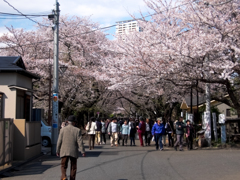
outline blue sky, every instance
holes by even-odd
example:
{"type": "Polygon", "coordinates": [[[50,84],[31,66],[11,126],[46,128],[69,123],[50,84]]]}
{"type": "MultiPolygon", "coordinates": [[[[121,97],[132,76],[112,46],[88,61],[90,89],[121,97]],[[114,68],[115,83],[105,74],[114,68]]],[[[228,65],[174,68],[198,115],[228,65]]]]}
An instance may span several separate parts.
{"type": "MultiPolygon", "coordinates": [[[[61,15],[65,15],[66,14],[70,15],[85,16],[91,16],[92,21],[97,22],[101,25],[101,27],[112,25],[117,21],[132,19],[129,14],[133,14],[137,17],[141,17],[139,12],[142,11],[145,15],[148,11],[148,10],[143,0],[59,0],[60,5],[61,15]]],[[[55,0],[6,0],[13,6],[24,14],[47,14],[51,13],[51,10],[54,9],[55,0]]],[[[5,26],[12,26],[15,28],[22,28],[28,30],[34,29],[36,24],[27,19],[16,19],[18,20],[10,19],[6,19],[2,16],[0,16],[0,36],[7,31],[5,26]]],[[[19,13],[5,3],[3,0],[0,0],[0,12],[9,13],[19,13]]],[[[111,28],[107,33],[114,34],[115,32],[115,28],[111,28]]],[[[33,18],[37,21],[41,21],[41,18],[33,18]]],[[[113,37],[109,36],[110,40],[113,37]]]]}

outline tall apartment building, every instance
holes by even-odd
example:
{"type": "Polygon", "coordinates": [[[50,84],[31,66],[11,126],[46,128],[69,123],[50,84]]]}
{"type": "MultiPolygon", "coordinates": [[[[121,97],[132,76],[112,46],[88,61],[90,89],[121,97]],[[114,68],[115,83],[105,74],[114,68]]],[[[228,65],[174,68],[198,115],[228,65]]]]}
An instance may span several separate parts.
{"type": "Polygon", "coordinates": [[[135,20],[127,20],[125,21],[119,21],[115,23],[117,23],[116,30],[116,34],[119,35],[128,34],[134,31],[142,32],[142,28],[140,27],[139,26],[137,21],[135,20]]]}

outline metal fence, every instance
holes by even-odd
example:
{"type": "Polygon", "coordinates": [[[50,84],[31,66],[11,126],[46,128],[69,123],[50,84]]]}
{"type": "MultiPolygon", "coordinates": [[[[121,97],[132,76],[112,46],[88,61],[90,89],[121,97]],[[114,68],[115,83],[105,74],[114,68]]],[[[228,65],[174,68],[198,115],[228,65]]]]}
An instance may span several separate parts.
{"type": "Polygon", "coordinates": [[[13,119],[0,119],[0,166],[2,166],[6,164],[10,164],[12,162],[13,158],[13,119]]]}

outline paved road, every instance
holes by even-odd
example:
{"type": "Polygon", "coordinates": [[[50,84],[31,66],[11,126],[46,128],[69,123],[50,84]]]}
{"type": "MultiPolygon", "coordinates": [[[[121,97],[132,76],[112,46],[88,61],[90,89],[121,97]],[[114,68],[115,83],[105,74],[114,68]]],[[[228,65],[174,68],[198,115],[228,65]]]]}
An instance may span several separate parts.
{"type": "MultiPolygon", "coordinates": [[[[239,169],[240,165],[240,150],[198,150],[177,152],[172,149],[167,149],[163,151],[155,151],[153,146],[149,147],[132,147],[128,146],[112,147],[109,144],[107,145],[96,146],[95,150],[89,151],[86,145],[87,154],[87,158],[80,157],[78,160],[77,179],[82,180],[207,180],[235,180],[240,179],[240,173],[239,169]]],[[[24,180],[28,179],[35,180],[60,180],[60,159],[49,155],[46,155],[31,162],[20,168],[20,171],[11,172],[12,176],[7,178],[1,178],[5,180],[24,180]]]]}

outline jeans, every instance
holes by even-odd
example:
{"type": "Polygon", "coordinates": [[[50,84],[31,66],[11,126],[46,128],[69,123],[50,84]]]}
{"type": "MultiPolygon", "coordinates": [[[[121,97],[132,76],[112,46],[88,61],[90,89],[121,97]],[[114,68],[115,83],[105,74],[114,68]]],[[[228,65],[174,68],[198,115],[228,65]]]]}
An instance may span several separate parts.
{"type": "Polygon", "coordinates": [[[150,145],[151,139],[152,138],[151,133],[150,131],[146,131],[145,134],[145,143],[146,145],[150,145]]]}
{"type": "Polygon", "coordinates": [[[191,136],[189,136],[186,138],[188,149],[193,149],[193,137],[191,136]]]}
{"type": "Polygon", "coordinates": [[[168,133],[168,138],[169,146],[173,146],[172,147],[174,146],[173,137],[172,138],[171,133],[168,133]]]}
{"type": "Polygon", "coordinates": [[[65,156],[61,158],[61,170],[62,174],[61,179],[67,178],[66,171],[68,166],[69,158],[71,162],[70,178],[70,180],[75,180],[76,176],[77,164],[77,158],[76,158],[69,156],[65,156]]]}
{"type": "Polygon", "coordinates": [[[131,142],[130,145],[135,145],[135,137],[130,137],[131,142]]]}
{"type": "Polygon", "coordinates": [[[179,135],[177,133],[177,140],[175,144],[173,145],[176,146],[179,144],[180,144],[179,148],[182,149],[183,139],[183,134],[179,135]]]}
{"type": "Polygon", "coordinates": [[[162,134],[155,134],[156,148],[157,151],[159,149],[159,145],[160,145],[160,149],[164,148],[163,147],[162,140],[162,134]]]}
{"type": "Polygon", "coordinates": [[[124,147],[124,144],[127,144],[128,136],[128,134],[122,134],[122,144],[124,147]]]}
{"type": "Polygon", "coordinates": [[[89,136],[89,149],[94,148],[94,146],[95,134],[91,134],[87,135],[89,136]],[[92,142],[92,146],[91,144],[92,142]]]}
{"type": "Polygon", "coordinates": [[[101,144],[103,140],[104,143],[106,143],[106,135],[105,137],[106,133],[101,133],[101,144]]]}

